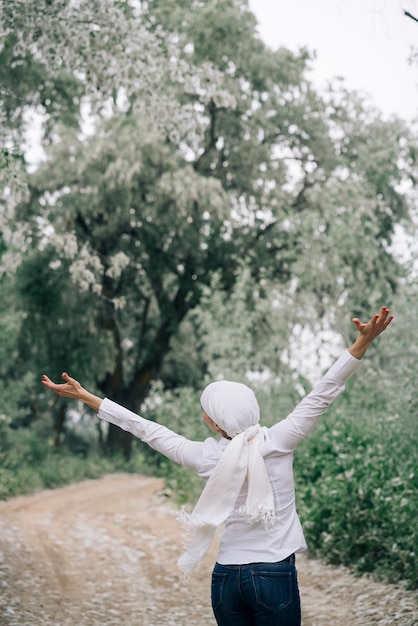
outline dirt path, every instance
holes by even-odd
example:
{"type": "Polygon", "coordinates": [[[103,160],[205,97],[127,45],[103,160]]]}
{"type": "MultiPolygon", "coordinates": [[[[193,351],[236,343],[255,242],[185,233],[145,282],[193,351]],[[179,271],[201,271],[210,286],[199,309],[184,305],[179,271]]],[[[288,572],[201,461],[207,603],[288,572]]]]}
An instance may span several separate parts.
{"type": "MultiPolygon", "coordinates": [[[[181,541],[173,503],[162,493],[162,482],[152,478],[128,475],[118,475],[0,503],[0,626],[214,626],[209,597],[211,567],[215,557],[216,545],[186,588],[179,583],[176,562],[181,550],[181,541]]],[[[352,578],[343,568],[335,568],[299,556],[298,567],[305,626],[418,626],[418,607],[415,594],[396,587],[377,584],[364,578],[352,578]]]]}

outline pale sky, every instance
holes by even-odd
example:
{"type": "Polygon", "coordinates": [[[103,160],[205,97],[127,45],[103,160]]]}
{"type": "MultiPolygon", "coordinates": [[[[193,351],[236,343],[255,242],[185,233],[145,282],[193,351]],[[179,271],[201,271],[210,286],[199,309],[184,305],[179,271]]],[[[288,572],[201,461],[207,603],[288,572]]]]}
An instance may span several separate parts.
{"type": "Polygon", "coordinates": [[[418,117],[418,64],[411,66],[407,61],[412,46],[418,47],[418,22],[404,16],[403,9],[418,18],[418,0],[249,0],[251,9],[259,21],[259,34],[268,46],[275,49],[284,46],[294,51],[303,45],[316,52],[317,58],[313,64],[312,81],[319,87],[335,76],[343,77],[348,88],[368,94],[375,106],[387,115],[394,113],[409,121],[418,117]]]}

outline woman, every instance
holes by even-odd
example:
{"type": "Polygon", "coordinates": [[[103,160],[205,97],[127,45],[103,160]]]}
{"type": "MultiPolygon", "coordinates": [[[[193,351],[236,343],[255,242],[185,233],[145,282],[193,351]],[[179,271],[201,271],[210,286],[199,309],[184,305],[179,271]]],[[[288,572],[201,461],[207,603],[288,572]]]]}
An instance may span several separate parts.
{"type": "Polygon", "coordinates": [[[212,431],[222,436],[220,440],[211,437],[202,442],[191,441],[165,427],[145,419],[106,398],[102,399],[90,393],[65,372],[62,376],[66,383],[56,385],[45,374],[41,383],[63,397],[75,398],[98,412],[98,417],[134,434],[153,448],[176,462],[196,471],[207,482],[190,516],[182,509],[179,518],[190,534],[190,540],[178,563],[186,578],[207,553],[217,527],[225,523],[217,559],[212,575],[211,600],[217,623],[221,626],[300,626],[301,620],[299,593],[294,554],[307,548],[296,510],[292,469],[293,452],[296,446],[308,433],[333,400],[343,391],[347,380],[358,368],[366,351],[375,338],[386,329],[393,319],[385,306],[367,323],[361,323],[356,317],[352,320],[358,331],[358,337],[350,348],[345,351],[314,388],[285,419],[268,428],[259,426],[259,408],[254,393],[245,385],[229,381],[218,381],[207,386],[200,397],[204,421],[212,431]]]}

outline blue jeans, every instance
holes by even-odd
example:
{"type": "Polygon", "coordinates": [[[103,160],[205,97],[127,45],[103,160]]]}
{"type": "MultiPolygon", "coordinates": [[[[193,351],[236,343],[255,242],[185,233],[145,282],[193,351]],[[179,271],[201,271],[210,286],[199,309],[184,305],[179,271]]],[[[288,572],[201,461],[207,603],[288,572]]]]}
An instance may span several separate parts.
{"type": "Polygon", "coordinates": [[[212,575],[211,598],[213,610],[218,626],[301,626],[300,596],[295,565],[295,555],[291,556],[284,560],[276,563],[254,563],[242,565],[222,565],[216,562],[212,575]]]}

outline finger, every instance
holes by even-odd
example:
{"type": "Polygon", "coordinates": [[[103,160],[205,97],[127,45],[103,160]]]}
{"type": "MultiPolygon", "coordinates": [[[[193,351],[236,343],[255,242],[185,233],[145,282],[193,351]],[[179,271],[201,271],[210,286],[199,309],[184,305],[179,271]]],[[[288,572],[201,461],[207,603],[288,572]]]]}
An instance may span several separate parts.
{"type": "Polygon", "coordinates": [[[378,324],[383,326],[384,330],[391,321],[392,321],[393,317],[394,316],[389,316],[390,310],[386,307],[382,307],[381,311],[380,311],[379,315],[378,324]]]}
{"type": "Polygon", "coordinates": [[[41,384],[49,389],[54,392],[58,393],[61,386],[54,383],[50,380],[47,381],[41,381],[41,384]]]}
{"type": "Polygon", "coordinates": [[[386,319],[385,324],[384,323],[385,328],[391,323],[394,318],[394,317],[392,314],[390,317],[386,319]]]}
{"type": "Polygon", "coordinates": [[[390,311],[389,310],[387,307],[383,306],[381,309],[380,314],[379,314],[381,318],[386,319],[390,311]]]}
{"type": "Polygon", "coordinates": [[[352,321],[358,330],[362,325],[362,324],[358,318],[352,318],[352,321]]]}
{"type": "Polygon", "coordinates": [[[65,372],[62,374],[62,378],[68,383],[73,385],[77,385],[79,383],[75,379],[71,377],[65,372]]]}
{"type": "Polygon", "coordinates": [[[41,383],[47,386],[53,386],[54,384],[52,380],[47,376],[43,374],[42,377],[41,383]]]}

